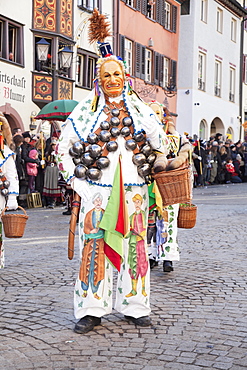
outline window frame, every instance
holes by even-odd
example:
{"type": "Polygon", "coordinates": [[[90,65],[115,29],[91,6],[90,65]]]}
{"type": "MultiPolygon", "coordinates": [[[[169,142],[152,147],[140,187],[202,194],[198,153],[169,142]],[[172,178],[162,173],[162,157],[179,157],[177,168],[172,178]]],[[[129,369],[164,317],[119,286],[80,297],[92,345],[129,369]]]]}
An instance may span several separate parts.
{"type": "Polygon", "coordinates": [[[198,89],[202,91],[206,91],[206,83],[205,85],[206,79],[206,54],[200,51],[199,50],[198,59],[198,89]]]}
{"type": "Polygon", "coordinates": [[[231,41],[236,42],[237,30],[237,22],[235,18],[231,18],[231,41]]]}
{"type": "Polygon", "coordinates": [[[201,0],[201,21],[205,23],[207,23],[208,13],[208,0],[201,0]]]}
{"type": "Polygon", "coordinates": [[[24,25],[20,23],[6,17],[0,15],[0,26],[1,30],[0,35],[0,59],[7,62],[17,64],[24,67],[24,25]],[[13,45],[10,51],[10,26],[14,30],[15,38],[13,42],[14,46],[13,45]],[[11,60],[10,58],[10,53],[13,53],[15,59],[11,60]]]}
{"type": "Polygon", "coordinates": [[[133,58],[134,42],[131,40],[127,38],[124,38],[124,61],[126,62],[127,68],[127,73],[131,75],[133,75],[133,58]],[[131,45],[131,49],[130,47],[129,49],[127,44],[131,45]]]}
{"type": "Polygon", "coordinates": [[[221,33],[222,35],[223,31],[223,10],[221,8],[217,7],[216,18],[216,28],[217,32],[221,33]]]}
{"type": "Polygon", "coordinates": [[[89,52],[86,50],[79,48],[77,49],[76,62],[75,84],[76,88],[77,87],[89,90],[92,90],[94,85],[93,81],[95,76],[94,75],[96,64],[98,58],[96,54],[89,52]],[[78,66],[78,58],[82,58],[83,62],[84,63],[80,63],[81,69],[79,73],[78,72],[77,70],[78,66]],[[89,68],[89,61],[93,65],[89,68]],[[78,77],[79,74],[79,78],[78,77]]]}
{"type": "Polygon", "coordinates": [[[102,12],[102,0],[77,0],[77,6],[81,9],[85,10],[89,12],[93,12],[94,8],[96,8],[100,11],[98,12],[102,12]],[[91,2],[93,2],[93,7],[91,7],[91,2]]]}
{"type": "Polygon", "coordinates": [[[230,67],[229,72],[229,101],[234,103],[235,101],[235,97],[236,81],[236,69],[232,67],[230,67]]]}
{"type": "Polygon", "coordinates": [[[153,57],[153,53],[151,49],[145,48],[145,81],[149,83],[152,83],[152,73],[153,57]]]}
{"type": "Polygon", "coordinates": [[[214,85],[215,90],[214,91],[214,95],[218,97],[221,97],[221,93],[222,77],[222,63],[221,61],[216,59],[215,62],[215,76],[214,85]]]}

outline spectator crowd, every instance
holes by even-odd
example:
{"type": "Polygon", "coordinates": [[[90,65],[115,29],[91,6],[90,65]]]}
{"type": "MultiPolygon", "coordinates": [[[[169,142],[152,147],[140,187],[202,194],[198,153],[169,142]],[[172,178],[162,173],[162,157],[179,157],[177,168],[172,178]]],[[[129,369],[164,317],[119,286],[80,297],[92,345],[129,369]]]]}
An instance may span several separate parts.
{"type": "MultiPolygon", "coordinates": [[[[67,209],[63,214],[67,215],[71,214],[72,189],[66,185],[66,183],[59,172],[56,160],[55,149],[61,131],[56,131],[46,140],[42,134],[31,135],[28,131],[22,133],[19,128],[15,128],[12,133],[15,146],[16,159],[15,159],[19,182],[19,191],[18,204],[23,207],[27,206],[26,195],[35,192],[40,193],[43,206],[51,209],[58,205],[64,205],[67,209]]],[[[204,140],[195,140],[187,136],[192,145],[192,160],[194,179],[194,187],[218,184],[240,183],[247,181],[247,143],[240,140],[234,143],[231,139],[222,140],[223,134],[218,133],[214,136],[210,137],[208,141],[204,140]]]]}
{"type": "Polygon", "coordinates": [[[192,159],[194,178],[194,187],[198,187],[207,185],[224,184],[247,182],[247,141],[243,142],[239,140],[235,143],[231,140],[227,138],[224,142],[222,138],[224,136],[218,132],[215,136],[210,137],[208,141],[202,140],[194,140],[190,138],[189,139],[192,144],[192,159]]]}
{"type": "Polygon", "coordinates": [[[31,136],[30,132],[26,131],[22,133],[19,128],[15,128],[12,133],[15,146],[15,160],[19,182],[19,192],[18,203],[20,206],[27,207],[27,194],[34,193],[40,193],[43,206],[52,209],[57,205],[67,205],[68,210],[63,213],[66,214],[70,214],[70,203],[69,198],[71,194],[70,189],[68,189],[59,172],[56,160],[55,150],[60,131],[53,132],[53,134],[46,140],[42,133],[31,136]]]}

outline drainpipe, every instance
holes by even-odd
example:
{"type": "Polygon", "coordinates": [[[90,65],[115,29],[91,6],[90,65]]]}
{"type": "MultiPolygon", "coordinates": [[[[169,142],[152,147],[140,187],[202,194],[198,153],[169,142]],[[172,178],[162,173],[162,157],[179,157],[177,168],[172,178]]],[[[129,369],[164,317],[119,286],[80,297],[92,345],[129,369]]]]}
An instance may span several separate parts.
{"type": "Polygon", "coordinates": [[[119,25],[120,7],[120,0],[114,0],[113,3],[113,37],[114,53],[115,55],[119,55],[119,25]]]}
{"type": "MultiPolygon", "coordinates": [[[[241,28],[240,47],[240,73],[239,78],[239,100],[240,98],[239,107],[239,138],[241,141],[242,137],[242,132],[243,114],[243,60],[244,40],[244,29],[245,15],[244,15],[241,21],[241,28]]],[[[245,0],[243,2],[243,7],[245,10],[245,0]]]]}

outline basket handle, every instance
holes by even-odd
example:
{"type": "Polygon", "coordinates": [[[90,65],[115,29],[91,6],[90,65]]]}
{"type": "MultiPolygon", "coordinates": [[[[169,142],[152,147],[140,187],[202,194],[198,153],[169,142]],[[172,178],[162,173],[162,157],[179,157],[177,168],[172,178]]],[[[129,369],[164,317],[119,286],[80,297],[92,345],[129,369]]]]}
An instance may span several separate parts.
{"type": "MultiPolygon", "coordinates": [[[[20,206],[18,206],[17,209],[19,208],[23,211],[25,216],[28,214],[26,212],[25,209],[20,206]]],[[[5,212],[8,208],[9,207],[5,207],[2,211],[1,216],[2,217],[5,213],[5,212]]]]}

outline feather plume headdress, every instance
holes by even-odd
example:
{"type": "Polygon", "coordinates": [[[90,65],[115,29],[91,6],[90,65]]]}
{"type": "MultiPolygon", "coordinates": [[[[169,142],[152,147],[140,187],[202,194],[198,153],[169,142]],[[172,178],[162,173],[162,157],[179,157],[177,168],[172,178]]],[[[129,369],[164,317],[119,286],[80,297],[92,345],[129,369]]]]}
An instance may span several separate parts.
{"type": "Polygon", "coordinates": [[[100,14],[98,10],[95,8],[93,12],[91,17],[89,19],[89,33],[88,37],[89,39],[89,43],[92,44],[93,42],[97,42],[97,45],[99,49],[100,54],[104,57],[108,56],[113,54],[112,51],[110,44],[105,42],[105,39],[110,36],[111,36],[110,29],[110,24],[107,20],[106,16],[102,14],[100,14]]]}

